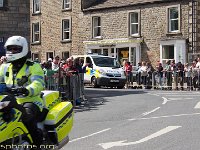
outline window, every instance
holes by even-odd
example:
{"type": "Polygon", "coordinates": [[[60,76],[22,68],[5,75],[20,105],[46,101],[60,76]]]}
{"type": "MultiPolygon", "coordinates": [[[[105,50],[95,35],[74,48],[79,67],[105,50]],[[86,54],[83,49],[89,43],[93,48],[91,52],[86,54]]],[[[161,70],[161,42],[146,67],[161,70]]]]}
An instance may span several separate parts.
{"type": "Polygon", "coordinates": [[[134,36],[139,35],[139,13],[137,12],[133,12],[129,14],[130,25],[129,30],[130,28],[130,36],[134,36]]]}
{"type": "Polygon", "coordinates": [[[32,41],[33,43],[37,43],[40,42],[40,26],[38,21],[37,23],[33,23],[32,26],[32,41]]]}
{"type": "Polygon", "coordinates": [[[108,49],[103,49],[103,54],[104,56],[108,56],[108,49]]]}
{"type": "Polygon", "coordinates": [[[62,59],[67,60],[65,59],[69,58],[69,52],[67,50],[66,52],[62,52],[62,59]]]}
{"type": "Polygon", "coordinates": [[[36,60],[34,59],[39,58],[39,53],[32,53],[32,60],[36,60]]]}
{"type": "Polygon", "coordinates": [[[168,31],[171,32],[178,32],[180,29],[179,25],[180,27],[180,14],[179,7],[170,7],[172,8],[168,8],[168,25],[169,23],[168,27],[168,31]]]}
{"type": "Polygon", "coordinates": [[[101,49],[91,49],[91,53],[95,54],[99,54],[100,56],[101,52],[101,49]]]}
{"type": "Polygon", "coordinates": [[[33,12],[34,14],[39,13],[40,13],[40,0],[33,0],[33,12]]]}
{"type": "Polygon", "coordinates": [[[71,20],[69,19],[65,19],[63,20],[62,21],[62,39],[63,41],[68,40],[72,39],[71,38],[71,20]]]}
{"type": "Polygon", "coordinates": [[[162,49],[162,63],[165,64],[166,62],[166,60],[173,60],[174,58],[174,45],[164,45],[162,49]]]}
{"type": "Polygon", "coordinates": [[[71,0],[63,0],[63,9],[71,9],[71,0]]]}
{"type": "Polygon", "coordinates": [[[101,18],[99,17],[94,17],[92,18],[93,26],[93,38],[97,38],[101,37],[101,18]]]}
{"type": "Polygon", "coordinates": [[[46,62],[49,58],[53,58],[51,59],[55,58],[53,56],[53,52],[47,52],[46,55],[46,62]]]}
{"type": "Polygon", "coordinates": [[[4,7],[4,0],[0,0],[0,8],[3,7],[4,7]]]}

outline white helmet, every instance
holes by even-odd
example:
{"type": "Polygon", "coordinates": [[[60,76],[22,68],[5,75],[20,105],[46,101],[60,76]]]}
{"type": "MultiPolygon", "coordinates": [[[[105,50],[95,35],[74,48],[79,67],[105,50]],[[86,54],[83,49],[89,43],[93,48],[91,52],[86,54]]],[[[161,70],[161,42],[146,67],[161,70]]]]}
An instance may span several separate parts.
{"type": "Polygon", "coordinates": [[[17,60],[25,56],[27,56],[28,52],[28,45],[27,41],[24,37],[18,36],[11,36],[13,37],[9,37],[4,46],[6,50],[6,53],[7,61],[10,62],[17,60]]]}

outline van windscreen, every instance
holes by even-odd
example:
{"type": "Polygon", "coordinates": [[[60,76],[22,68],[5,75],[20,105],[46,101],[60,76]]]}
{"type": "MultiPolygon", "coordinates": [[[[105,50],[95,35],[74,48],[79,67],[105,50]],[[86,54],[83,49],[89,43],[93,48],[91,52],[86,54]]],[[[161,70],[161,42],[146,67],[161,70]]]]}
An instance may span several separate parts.
{"type": "Polygon", "coordinates": [[[93,60],[95,65],[101,67],[105,67],[120,68],[121,67],[119,63],[115,58],[107,57],[102,57],[92,56],[93,60]]]}

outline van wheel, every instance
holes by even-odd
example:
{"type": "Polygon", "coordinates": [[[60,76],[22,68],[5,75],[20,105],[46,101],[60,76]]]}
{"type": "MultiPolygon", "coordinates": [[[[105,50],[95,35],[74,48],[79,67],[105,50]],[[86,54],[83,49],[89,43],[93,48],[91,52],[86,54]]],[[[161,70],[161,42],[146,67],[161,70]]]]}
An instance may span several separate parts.
{"type": "Polygon", "coordinates": [[[92,77],[91,82],[92,87],[94,88],[98,88],[99,86],[97,83],[97,81],[95,77],[92,77]]]}

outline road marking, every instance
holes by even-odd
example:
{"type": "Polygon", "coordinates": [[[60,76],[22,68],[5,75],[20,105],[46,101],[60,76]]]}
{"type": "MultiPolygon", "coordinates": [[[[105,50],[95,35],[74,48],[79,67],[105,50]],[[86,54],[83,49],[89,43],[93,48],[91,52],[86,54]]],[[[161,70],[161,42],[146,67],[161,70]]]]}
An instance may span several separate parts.
{"type": "Polygon", "coordinates": [[[106,143],[97,144],[100,145],[102,148],[107,149],[114,147],[126,146],[130,145],[134,145],[142,143],[148,141],[152,139],[160,136],[167,133],[172,131],[181,127],[182,126],[169,126],[165,128],[146,137],[140,140],[133,142],[123,143],[127,140],[121,141],[119,141],[106,143]]]}
{"type": "Polygon", "coordinates": [[[143,113],[142,116],[145,116],[158,110],[159,109],[161,108],[159,107],[156,108],[151,111],[143,113]]]}
{"type": "Polygon", "coordinates": [[[147,93],[150,95],[156,96],[160,96],[157,94],[147,93]]]}
{"type": "MultiPolygon", "coordinates": [[[[156,92],[155,94],[161,95],[168,94],[172,95],[173,94],[192,94],[190,95],[195,94],[200,94],[200,92],[190,92],[192,91],[180,92],[182,91],[178,92],[173,91],[171,92],[156,92]]],[[[154,94],[154,93],[153,92],[153,94],[154,94]]]]}
{"type": "Polygon", "coordinates": [[[168,101],[168,99],[164,97],[162,97],[163,101],[162,105],[163,103],[163,105],[167,103],[168,101]]]}
{"type": "Polygon", "coordinates": [[[176,97],[180,97],[184,96],[182,97],[190,96],[194,97],[192,96],[198,96],[199,98],[200,95],[194,95],[190,94],[189,96],[189,94],[185,95],[179,94],[181,95],[175,95],[167,94],[164,96],[172,96],[176,97]]]}
{"type": "Polygon", "coordinates": [[[194,108],[197,109],[199,109],[200,107],[200,102],[198,102],[194,108]]]}
{"type": "Polygon", "coordinates": [[[96,135],[107,131],[111,129],[112,128],[109,128],[102,130],[91,134],[89,135],[78,138],[74,139],[68,142],[73,142],[83,139],[96,135]]]}
{"type": "Polygon", "coordinates": [[[143,118],[139,118],[127,119],[130,121],[139,120],[143,120],[156,119],[165,118],[176,117],[187,116],[200,115],[200,113],[194,113],[192,114],[182,114],[176,115],[162,116],[155,117],[143,118]]]}
{"type": "Polygon", "coordinates": [[[168,102],[169,101],[182,100],[191,100],[195,98],[168,98],[168,102]]]}

